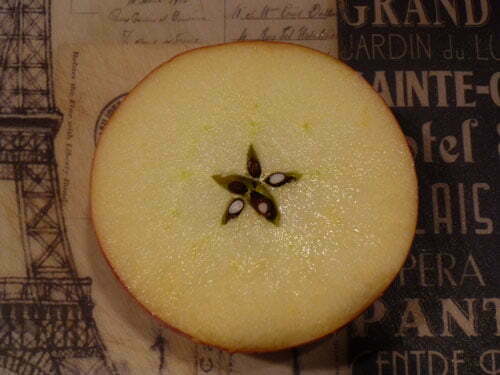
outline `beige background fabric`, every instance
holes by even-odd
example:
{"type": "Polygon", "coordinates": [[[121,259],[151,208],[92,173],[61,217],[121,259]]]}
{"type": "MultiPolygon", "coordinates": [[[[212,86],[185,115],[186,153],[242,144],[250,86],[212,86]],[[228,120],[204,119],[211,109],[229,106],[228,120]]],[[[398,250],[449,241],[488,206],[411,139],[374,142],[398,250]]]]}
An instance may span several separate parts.
{"type": "MultiPolygon", "coordinates": [[[[55,139],[61,196],[68,236],[79,276],[92,278],[91,296],[95,304],[94,318],[106,349],[106,356],[119,374],[298,374],[299,361],[302,374],[345,374],[350,372],[341,365],[346,355],[345,336],[342,332],[301,348],[299,352],[287,351],[260,355],[238,354],[234,355],[196,344],[189,339],[163,326],[135,303],[118,282],[101,255],[89,218],[89,177],[94,149],[100,130],[120,98],[154,67],[180,52],[201,46],[246,39],[281,40],[305,45],[333,55],[337,54],[337,22],[335,1],[327,0],[312,2],[301,0],[238,1],[178,0],[53,0],[51,9],[54,88],[57,108],[64,114],[63,123],[55,139]],[[157,343],[159,337],[165,341],[161,351],[157,343]]],[[[0,238],[0,246],[10,250],[0,253],[0,275],[25,277],[25,268],[14,183],[1,180],[0,185],[2,234],[0,238]]]]}

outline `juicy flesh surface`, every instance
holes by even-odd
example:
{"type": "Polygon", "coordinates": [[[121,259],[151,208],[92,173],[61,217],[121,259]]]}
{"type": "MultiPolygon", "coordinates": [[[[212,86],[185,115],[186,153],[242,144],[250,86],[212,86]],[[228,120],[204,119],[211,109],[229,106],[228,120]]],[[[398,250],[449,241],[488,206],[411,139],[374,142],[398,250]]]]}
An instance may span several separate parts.
{"type": "Polygon", "coordinates": [[[97,150],[92,179],[92,214],[100,243],[114,270],[130,291],[145,307],[162,320],[200,341],[235,351],[263,351],[280,349],[313,340],[339,328],[358,314],[383,292],[402,266],[414,234],[417,206],[417,191],[413,162],[400,129],[384,103],[357,74],[334,59],[300,47],[249,43],[201,49],[178,57],[152,73],[131,93],[105,129],[97,150]],[[278,188],[269,188],[280,206],[281,222],[278,227],[258,216],[248,203],[238,218],[223,226],[221,219],[233,195],[215,183],[211,176],[217,174],[246,174],[246,153],[250,144],[254,145],[263,169],[263,178],[274,172],[294,171],[303,174],[300,180],[278,188]]]}

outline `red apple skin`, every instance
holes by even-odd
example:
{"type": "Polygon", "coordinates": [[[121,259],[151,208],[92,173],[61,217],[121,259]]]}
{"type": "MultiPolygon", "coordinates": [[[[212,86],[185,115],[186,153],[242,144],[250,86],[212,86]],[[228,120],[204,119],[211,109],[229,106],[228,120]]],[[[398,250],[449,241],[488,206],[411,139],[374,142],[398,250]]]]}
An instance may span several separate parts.
{"type": "MultiPolygon", "coordinates": [[[[231,353],[245,353],[249,354],[256,353],[267,353],[291,349],[301,346],[319,341],[330,335],[339,331],[345,327],[361,315],[378,299],[382,296],[398,276],[398,272],[384,287],[381,293],[377,294],[374,298],[354,312],[351,318],[343,325],[314,339],[305,341],[298,344],[283,347],[260,349],[238,349],[221,347],[198,339],[171,325],[159,317],[142,304],[134,294],[130,290],[114,268],[106,254],[105,248],[101,245],[102,241],[99,237],[94,220],[94,214],[91,198],[90,203],[90,217],[99,248],[110,269],[123,288],[141,308],[163,326],[184,336],[196,343],[209,346],[231,353]]],[[[326,53],[300,45],[277,41],[235,41],[237,42],[222,43],[200,47],[182,52],[176,55],[159,65],[146,75],[142,80],[137,83],[131,91],[132,92],[145,80],[165,65],[189,52],[212,48],[222,46],[235,44],[258,45],[292,45],[314,53],[331,58],[334,58],[326,53]]],[[[96,160],[97,148],[92,161],[90,184],[89,182],[91,195],[93,190],[92,181],[92,176],[96,160]]],[[[389,107],[380,99],[381,103],[381,107],[393,117],[395,122],[398,123],[389,107]]],[[[406,252],[405,260],[402,264],[402,267],[410,255],[411,243],[406,252]]],[[[411,155],[411,151],[401,131],[402,140],[411,155]]],[[[417,222],[416,216],[415,219],[412,232],[415,233],[417,222]]],[[[365,81],[366,85],[378,96],[378,93],[365,81]]],[[[356,71],[346,64],[343,65],[356,74],[356,71]]],[[[415,197],[415,203],[418,208],[418,193],[415,197]]],[[[120,105],[127,102],[127,96],[120,105]]],[[[416,180],[417,176],[415,168],[413,168],[416,180]]],[[[108,127],[104,127],[103,132],[104,133],[108,127]]],[[[108,121],[112,121],[113,115],[108,121]]]]}

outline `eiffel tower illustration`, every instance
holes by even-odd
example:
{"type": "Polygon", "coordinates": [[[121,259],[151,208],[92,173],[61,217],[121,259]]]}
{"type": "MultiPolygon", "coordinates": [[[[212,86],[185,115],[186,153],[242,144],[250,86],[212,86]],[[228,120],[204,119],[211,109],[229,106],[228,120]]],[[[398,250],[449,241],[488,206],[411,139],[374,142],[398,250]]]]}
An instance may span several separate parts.
{"type": "Polygon", "coordinates": [[[55,106],[53,89],[50,32],[50,0],[0,0],[0,179],[12,181],[16,191],[19,222],[26,269],[26,274],[19,277],[0,277],[0,373],[37,375],[48,374],[115,374],[116,370],[107,359],[105,349],[94,320],[90,278],[80,278],[77,274],[64,222],[54,150],[54,139],[62,121],[62,116],[55,106]]]}

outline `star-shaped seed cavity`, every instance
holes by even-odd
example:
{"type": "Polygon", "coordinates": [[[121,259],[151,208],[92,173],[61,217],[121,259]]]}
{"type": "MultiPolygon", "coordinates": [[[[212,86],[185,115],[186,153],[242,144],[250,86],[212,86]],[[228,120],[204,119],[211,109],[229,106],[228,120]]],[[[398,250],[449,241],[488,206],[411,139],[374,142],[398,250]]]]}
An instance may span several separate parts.
{"type": "Polygon", "coordinates": [[[297,181],[301,178],[301,174],[294,172],[276,172],[272,173],[265,178],[261,180],[262,168],[254,147],[250,144],[247,154],[247,162],[246,164],[248,176],[236,174],[226,175],[213,175],[212,178],[222,187],[231,193],[240,197],[234,198],[230,201],[223,216],[222,221],[223,226],[231,220],[237,218],[241,213],[245,207],[245,200],[253,208],[256,213],[275,225],[279,225],[280,213],[279,208],[271,192],[267,189],[265,184],[275,189],[291,182],[297,181]]]}

